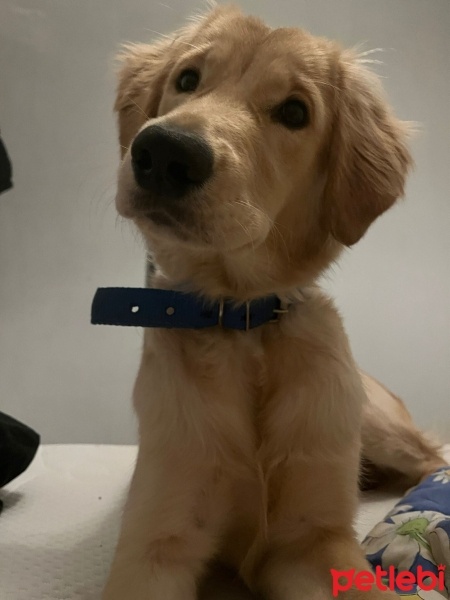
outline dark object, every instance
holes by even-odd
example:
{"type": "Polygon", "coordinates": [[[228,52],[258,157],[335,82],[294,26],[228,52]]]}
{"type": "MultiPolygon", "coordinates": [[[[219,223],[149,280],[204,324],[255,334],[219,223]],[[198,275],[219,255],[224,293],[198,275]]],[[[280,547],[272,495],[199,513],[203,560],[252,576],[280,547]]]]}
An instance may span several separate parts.
{"type": "Polygon", "coordinates": [[[231,300],[215,301],[208,303],[198,295],[169,290],[138,288],[99,288],[94,296],[91,312],[91,323],[96,324],[124,326],[196,329],[208,327],[221,326],[227,329],[248,330],[278,319],[280,315],[287,312],[278,297],[273,295],[250,301],[240,305],[231,300]]]}
{"type": "Polygon", "coordinates": [[[176,82],[176,88],[179,93],[188,93],[192,92],[196,90],[200,82],[200,75],[198,71],[193,69],[186,69],[181,73],[176,82]]]}
{"type": "Polygon", "coordinates": [[[208,568],[200,583],[198,596],[198,600],[229,600],[231,597],[234,600],[262,600],[261,598],[250,591],[236,572],[230,568],[217,562],[213,562],[208,568]]]}
{"type": "Polygon", "coordinates": [[[12,168],[5,146],[0,136],[0,193],[6,191],[12,187],[12,168]]]}
{"type": "Polygon", "coordinates": [[[0,412],[0,488],[8,483],[23,472],[29,465],[35,456],[40,440],[40,436],[32,429],[9,416],[0,412]]]}
{"type": "Polygon", "coordinates": [[[131,147],[132,164],[135,178],[138,185],[143,189],[151,192],[159,197],[170,198],[180,198],[187,195],[193,188],[198,187],[205,183],[212,174],[214,161],[213,151],[209,144],[199,135],[174,126],[151,125],[140,132],[135,139],[131,147]]]}
{"type": "Polygon", "coordinates": [[[383,466],[377,465],[366,458],[362,455],[360,463],[359,489],[363,492],[368,492],[376,490],[395,493],[404,493],[405,489],[420,483],[412,474],[403,473],[392,468],[383,466]]]}

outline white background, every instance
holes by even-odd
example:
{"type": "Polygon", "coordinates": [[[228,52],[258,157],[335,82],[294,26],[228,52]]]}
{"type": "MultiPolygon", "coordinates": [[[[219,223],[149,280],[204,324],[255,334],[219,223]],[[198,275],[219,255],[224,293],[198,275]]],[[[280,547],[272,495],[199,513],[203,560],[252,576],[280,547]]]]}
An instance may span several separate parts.
{"type": "MultiPolygon", "coordinates": [[[[113,203],[118,151],[112,106],[114,95],[113,55],[122,41],[151,41],[156,32],[169,33],[203,5],[193,0],[2,0],[0,4],[0,128],[14,163],[14,190],[0,196],[0,409],[36,427],[45,442],[134,442],[135,426],[130,405],[130,393],[139,358],[141,331],[89,326],[90,301],[97,286],[142,285],[145,261],[141,244],[128,225],[117,220],[113,203]]],[[[347,254],[325,284],[340,305],[358,363],[404,398],[420,426],[434,429],[450,440],[450,116],[450,2],[446,0],[243,0],[242,7],[265,18],[271,25],[297,25],[352,45],[363,42],[366,49],[384,47],[378,72],[383,75],[388,94],[400,118],[421,122],[422,131],[412,144],[417,169],[409,181],[406,200],[380,220],[361,243],[347,254]]]]}

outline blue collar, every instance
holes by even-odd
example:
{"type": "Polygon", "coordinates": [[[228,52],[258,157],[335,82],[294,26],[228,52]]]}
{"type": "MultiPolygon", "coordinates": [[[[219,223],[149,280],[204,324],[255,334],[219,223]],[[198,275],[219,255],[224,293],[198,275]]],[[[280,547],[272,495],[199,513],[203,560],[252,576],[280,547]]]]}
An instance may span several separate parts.
{"type": "Polygon", "coordinates": [[[147,327],[198,329],[208,327],[221,326],[228,329],[248,330],[266,323],[277,321],[280,314],[287,312],[279,298],[274,295],[254,300],[238,305],[235,301],[225,300],[209,302],[196,295],[176,291],[144,288],[99,288],[93,298],[91,317],[91,324],[147,327]]]}

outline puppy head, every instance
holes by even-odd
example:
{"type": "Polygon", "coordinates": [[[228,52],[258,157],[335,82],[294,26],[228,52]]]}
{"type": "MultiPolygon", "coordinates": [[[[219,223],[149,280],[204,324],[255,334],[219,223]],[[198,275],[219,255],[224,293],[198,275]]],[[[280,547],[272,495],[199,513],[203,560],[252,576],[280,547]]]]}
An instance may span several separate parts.
{"type": "Polygon", "coordinates": [[[297,29],[271,29],[255,18],[244,16],[234,7],[219,7],[198,22],[155,44],[130,46],[125,51],[116,102],[123,158],[119,174],[117,208],[121,214],[136,221],[157,259],[173,279],[199,279],[197,287],[206,292],[255,295],[288,289],[314,279],[339,253],[343,246],[357,243],[372,222],[401,196],[410,159],[405,143],[406,127],[393,116],[380,91],[378,80],[360,65],[354,55],[335,44],[297,29]]]}

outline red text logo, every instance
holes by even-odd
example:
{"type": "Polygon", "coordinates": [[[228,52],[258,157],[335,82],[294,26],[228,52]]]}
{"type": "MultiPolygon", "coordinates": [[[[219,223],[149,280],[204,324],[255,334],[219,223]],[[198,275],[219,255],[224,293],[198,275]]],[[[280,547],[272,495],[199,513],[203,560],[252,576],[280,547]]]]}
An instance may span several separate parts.
{"type": "Polygon", "coordinates": [[[396,589],[400,591],[409,592],[413,590],[416,585],[425,591],[430,591],[434,589],[441,591],[445,590],[444,583],[444,575],[445,565],[439,565],[438,570],[438,575],[430,571],[424,570],[419,564],[416,575],[409,571],[405,571],[395,572],[395,568],[391,566],[385,571],[378,564],[375,568],[375,574],[371,571],[360,571],[358,572],[354,569],[343,571],[331,569],[332,583],[332,592],[334,597],[338,596],[340,592],[348,591],[353,587],[361,591],[370,591],[374,586],[383,591],[389,590],[393,591],[396,589]]]}

